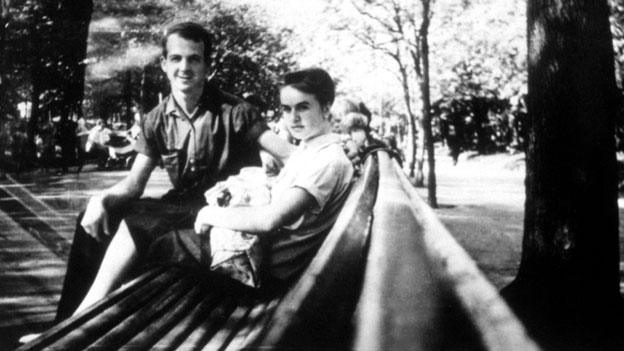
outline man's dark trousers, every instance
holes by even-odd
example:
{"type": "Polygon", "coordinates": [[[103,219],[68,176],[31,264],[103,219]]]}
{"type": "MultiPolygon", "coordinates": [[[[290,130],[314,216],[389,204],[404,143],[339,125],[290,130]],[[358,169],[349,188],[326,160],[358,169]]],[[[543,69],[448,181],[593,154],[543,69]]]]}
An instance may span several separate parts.
{"type": "MultiPolygon", "coordinates": [[[[147,251],[150,243],[163,234],[175,229],[193,228],[193,223],[198,211],[204,204],[204,199],[195,197],[184,197],[166,196],[162,199],[142,199],[133,201],[117,211],[109,213],[109,222],[111,233],[115,233],[122,218],[126,223],[139,253],[147,251]]],[[[57,323],[71,316],[85,297],[96,276],[108,246],[112,237],[106,237],[100,241],[94,238],[86,232],[80,223],[84,214],[82,211],[77,220],[74,236],[67,264],[67,268],[55,321],[57,323]]],[[[133,277],[140,273],[144,267],[140,259],[131,269],[128,277],[133,277]]],[[[203,192],[197,192],[198,194],[203,195],[203,192]]]]}

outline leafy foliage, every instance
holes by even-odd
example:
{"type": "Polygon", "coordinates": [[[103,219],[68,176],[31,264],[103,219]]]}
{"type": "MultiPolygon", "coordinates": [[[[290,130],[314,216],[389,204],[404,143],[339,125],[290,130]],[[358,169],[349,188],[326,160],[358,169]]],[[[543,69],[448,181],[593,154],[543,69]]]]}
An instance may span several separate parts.
{"type": "Polygon", "coordinates": [[[6,118],[6,114],[16,115],[15,105],[26,100],[34,103],[33,111],[45,117],[62,115],[81,114],[109,118],[128,119],[133,106],[148,110],[158,102],[159,96],[167,93],[167,81],[159,66],[160,40],[163,29],[177,20],[194,20],[204,25],[214,34],[215,48],[212,63],[214,75],[224,89],[235,94],[254,93],[275,108],[275,79],[293,66],[291,55],[286,49],[289,32],[273,32],[244,6],[226,6],[215,0],[196,1],[128,0],[96,1],[91,5],[90,1],[83,2],[40,0],[13,0],[2,16],[4,28],[0,42],[2,107],[0,119],[6,118]]]}
{"type": "Polygon", "coordinates": [[[118,116],[129,121],[132,105],[139,105],[144,112],[150,109],[158,102],[159,97],[168,93],[168,84],[159,67],[161,33],[168,25],[180,21],[195,21],[205,26],[213,34],[213,54],[211,58],[212,79],[217,80],[223,89],[236,95],[253,94],[259,96],[271,107],[277,107],[275,84],[277,77],[290,69],[293,64],[285,43],[288,39],[288,32],[273,32],[250,13],[249,7],[241,6],[228,6],[216,1],[113,1],[99,4],[94,15],[94,27],[102,27],[98,32],[92,32],[89,46],[90,74],[87,86],[93,113],[102,116],[118,116]]]}

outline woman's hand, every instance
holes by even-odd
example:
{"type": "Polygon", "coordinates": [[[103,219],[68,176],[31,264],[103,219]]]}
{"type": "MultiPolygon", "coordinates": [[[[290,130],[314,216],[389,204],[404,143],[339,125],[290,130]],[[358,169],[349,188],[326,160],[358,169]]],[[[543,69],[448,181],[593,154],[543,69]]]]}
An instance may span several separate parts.
{"type": "Polygon", "coordinates": [[[211,206],[204,206],[198,213],[194,225],[194,229],[197,234],[201,234],[205,233],[209,231],[211,226],[208,221],[211,215],[211,206]]]}

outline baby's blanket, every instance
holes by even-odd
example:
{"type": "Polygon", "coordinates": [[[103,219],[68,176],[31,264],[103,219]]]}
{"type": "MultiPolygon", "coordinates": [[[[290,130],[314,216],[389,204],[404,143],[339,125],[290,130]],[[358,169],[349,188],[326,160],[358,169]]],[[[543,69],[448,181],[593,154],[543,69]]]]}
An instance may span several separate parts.
{"type": "MultiPolygon", "coordinates": [[[[256,288],[260,286],[259,272],[263,254],[258,236],[246,233],[223,228],[212,228],[210,232],[211,270],[227,275],[248,286],[256,288]]],[[[230,176],[227,180],[218,183],[204,194],[208,205],[225,207],[230,206],[260,206],[269,204],[271,200],[270,182],[262,168],[258,167],[242,168],[238,175],[230,176]]]]}

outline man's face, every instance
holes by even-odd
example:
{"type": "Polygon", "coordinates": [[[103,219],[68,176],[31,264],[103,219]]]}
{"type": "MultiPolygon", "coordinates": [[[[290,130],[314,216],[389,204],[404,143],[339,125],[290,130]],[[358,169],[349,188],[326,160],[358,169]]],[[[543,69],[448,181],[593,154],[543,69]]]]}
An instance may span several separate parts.
{"type": "Polygon", "coordinates": [[[171,34],[167,40],[167,56],[161,59],[161,67],[166,74],[171,86],[172,92],[177,92],[185,94],[196,93],[200,93],[206,76],[208,66],[204,56],[204,43],[190,40],[181,37],[177,34],[171,34]]]}

